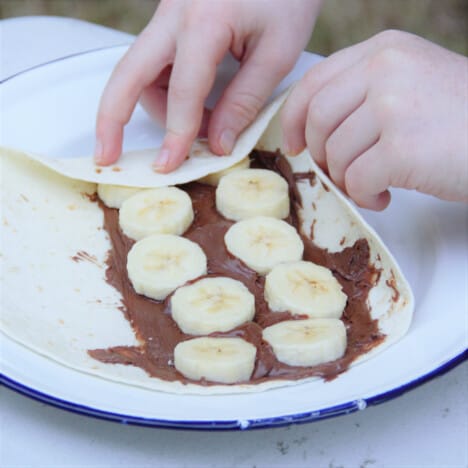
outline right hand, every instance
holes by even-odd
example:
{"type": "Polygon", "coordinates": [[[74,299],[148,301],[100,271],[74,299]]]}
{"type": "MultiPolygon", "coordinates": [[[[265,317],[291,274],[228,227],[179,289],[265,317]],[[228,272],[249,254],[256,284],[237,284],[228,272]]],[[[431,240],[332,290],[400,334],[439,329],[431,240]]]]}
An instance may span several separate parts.
{"type": "Polygon", "coordinates": [[[146,110],[167,129],[160,154],[154,165],[157,172],[166,173],[178,167],[186,157],[193,141],[199,133],[207,133],[211,150],[218,155],[230,153],[240,132],[252,122],[276,86],[292,68],[309,37],[322,0],[290,0],[286,2],[279,0],[246,0],[202,1],[162,0],[150,22],[115,68],[102,96],[97,116],[95,161],[102,166],[114,163],[121,154],[124,125],[129,121],[136,104],[140,98],[146,110]],[[212,113],[203,108],[215,80],[216,68],[229,50],[242,66],[227,86],[212,113]]]}
{"type": "Polygon", "coordinates": [[[389,186],[415,190],[447,200],[468,202],[468,86],[468,59],[412,34],[399,31],[385,31],[365,41],[337,52],[313,67],[293,89],[281,113],[286,153],[293,154],[300,152],[306,145],[316,161],[329,175],[331,179],[361,207],[377,210],[383,210],[390,202],[389,186]]]}

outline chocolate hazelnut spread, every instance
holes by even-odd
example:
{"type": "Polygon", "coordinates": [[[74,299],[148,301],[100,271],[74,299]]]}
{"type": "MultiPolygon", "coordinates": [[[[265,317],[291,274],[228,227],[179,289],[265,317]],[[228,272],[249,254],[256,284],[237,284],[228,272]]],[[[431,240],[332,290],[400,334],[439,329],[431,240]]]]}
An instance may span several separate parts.
{"type": "MultiPolygon", "coordinates": [[[[224,245],[224,235],[233,222],[225,219],[217,212],[215,202],[215,187],[195,182],[179,186],[191,197],[195,216],[192,224],[183,236],[201,245],[208,259],[208,276],[227,276],[243,282],[255,297],[256,313],[254,319],[228,332],[217,332],[209,336],[234,336],[243,338],[257,347],[256,364],[249,383],[256,384],[270,380],[298,380],[317,375],[329,381],[347,369],[354,360],[383,341],[385,337],[379,332],[377,322],[371,319],[366,301],[369,289],[375,284],[380,273],[370,262],[369,246],[366,239],[358,239],[354,245],[336,253],[331,253],[315,245],[308,235],[301,232],[298,211],[301,206],[301,198],[297,186],[297,180],[308,180],[312,186],[316,181],[315,174],[293,173],[286,159],[279,153],[253,151],[253,167],[263,167],[275,170],[287,180],[290,189],[291,211],[287,221],[298,230],[304,243],[304,259],[329,268],[340,283],[348,299],[342,318],[347,330],[347,348],[344,356],[335,361],[312,367],[295,367],[284,364],[277,360],[269,344],[262,340],[262,329],[280,321],[307,317],[284,312],[271,312],[264,298],[264,278],[229,253],[224,245]]],[[[173,362],[173,350],[178,343],[194,337],[182,332],[171,317],[170,296],[164,301],[156,301],[137,294],[129,281],[126,270],[127,254],[134,242],[123,234],[119,226],[118,211],[98,202],[104,213],[104,226],[109,234],[112,246],[108,256],[106,278],[122,295],[122,311],[132,327],[139,342],[139,346],[118,346],[106,349],[96,349],[88,351],[92,357],[102,362],[132,365],[144,369],[150,376],[169,381],[191,382],[206,386],[217,384],[209,381],[192,381],[186,378],[175,369],[173,362]]]]}

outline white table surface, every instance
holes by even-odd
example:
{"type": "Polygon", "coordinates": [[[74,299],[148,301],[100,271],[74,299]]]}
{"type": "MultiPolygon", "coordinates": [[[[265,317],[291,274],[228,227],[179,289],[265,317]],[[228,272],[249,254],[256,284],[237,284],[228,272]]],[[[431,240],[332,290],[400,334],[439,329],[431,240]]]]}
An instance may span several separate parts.
{"type": "MultiPolygon", "coordinates": [[[[30,399],[5,388],[0,389],[0,467],[112,467],[116,466],[139,467],[302,467],[355,468],[400,467],[468,467],[468,366],[466,362],[451,371],[396,399],[360,412],[320,422],[275,429],[240,432],[196,432],[127,426],[73,414],[30,399]]],[[[0,21],[0,80],[37,64],[77,52],[131,41],[133,36],[73,19],[42,17],[28,17],[0,21]]]]}

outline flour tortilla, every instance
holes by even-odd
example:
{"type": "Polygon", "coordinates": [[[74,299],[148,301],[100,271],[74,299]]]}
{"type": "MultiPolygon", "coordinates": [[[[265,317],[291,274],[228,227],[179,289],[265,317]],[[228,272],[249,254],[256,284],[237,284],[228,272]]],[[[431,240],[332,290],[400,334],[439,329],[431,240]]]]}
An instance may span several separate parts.
{"type": "MultiPolygon", "coordinates": [[[[206,387],[150,378],[142,369],[131,366],[105,364],[91,358],[86,350],[123,345],[137,345],[133,331],[120,310],[120,294],[105,281],[105,261],[110,245],[106,232],[102,229],[103,217],[100,208],[87,197],[96,191],[94,171],[80,172],[85,180],[68,178],[45,166],[44,162],[18,152],[3,149],[1,153],[2,180],[1,280],[3,287],[1,330],[11,338],[38,353],[76,370],[119,382],[160,391],[178,393],[221,394],[258,391],[305,382],[314,378],[297,381],[271,381],[256,385],[214,386],[206,387]]],[[[377,284],[371,289],[368,300],[372,317],[378,320],[380,331],[387,335],[383,343],[356,359],[355,365],[377,354],[401,338],[407,331],[411,321],[414,303],[412,292],[395,261],[375,232],[366,224],[356,210],[336,188],[305,151],[300,156],[288,159],[294,172],[315,171],[318,183],[311,185],[307,179],[297,182],[305,208],[299,213],[306,233],[314,222],[314,243],[333,252],[342,250],[360,238],[366,238],[370,244],[371,260],[382,272],[377,284]],[[329,187],[328,192],[319,181],[329,187]]],[[[276,116],[260,139],[261,130],[251,134],[245,145],[273,151],[280,147],[278,121],[276,116]]],[[[208,174],[198,170],[183,182],[208,174]]],[[[166,186],[175,182],[172,175],[166,186]]]]}
{"type": "Polygon", "coordinates": [[[231,154],[221,157],[212,153],[209,149],[206,138],[198,140],[193,144],[188,158],[179,168],[168,174],[159,174],[152,169],[152,165],[161,148],[154,148],[124,153],[114,165],[103,167],[96,166],[92,157],[60,158],[54,158],[43,155],[28,153],[28,157],[67,177],[97,183],[136,187],[161,187],[182,184],[225,169],[230,167],[244,158],[251,152],[259,138],[265,130],[269,122],[276,113],[288,95],[289,90],[286,90],[260,112],[256,120],[239,136],[231,154]]]}

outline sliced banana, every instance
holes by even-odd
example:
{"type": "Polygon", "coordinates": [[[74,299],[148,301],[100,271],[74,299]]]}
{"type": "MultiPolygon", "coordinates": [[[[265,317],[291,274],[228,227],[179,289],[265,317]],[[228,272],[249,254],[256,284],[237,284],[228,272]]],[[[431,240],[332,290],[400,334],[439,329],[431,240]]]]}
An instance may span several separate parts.
{"type": "Polygon", "coordinates": [[[291,320],[280,322],[263,330],[263,337],[271,346],[276,356],[279,361],[292,366],[313,366],[338,359],[344,355],[347,343],[346,330],[342,321],[338,319],[326,318],[321,319],[291,320]]]}
{"type": "Polygon", "coordinates": [[[294,227],[284,221],[273,218],[265,217],[256,217],[237,222],[230,227],[225,236],[225,243],[229,252],[240,259],[250,268],[261,274],[266,274],[276,265],[281,263],[300,260],[302,257],[304,247],[301,239],[294,227]]]}
{"type": "Polygon", "coordinates": [[[289,311],[295,314],[305,314],[312,318],[320,318],[324,317],[337,318],[341,316],[346,305],[347,297],[343,292],[340,284],[328,269],[307,261],[301,261],[276,265],[266,277],[265,284],[265,297],[271,310],[277,312],[289,311]]]}
{"type": "Polygon", "coordinates": [[[207,259],[199,245],[185,238],[166,234],[156,234],[136,242],[129,251],[127,259],[127,269],[129,278],[136,292],[156,300],[164,300],[173,290],[189,281],[207,273],[207,259]]]}
{"type": "Polygon", "coordinates": [[[133,239],[138,240],[150,235],[159,233],[164,234],[172,234],[179,235],[185,232],[192,222],[194,217],[191,199],[187,193],[182,190],[175,187],[164,187],[145,190],[132,196],[123,202],[119,214],[119,221],[122,231],[129,237],[133,239]]]}
{"type": "Polygon", "coordinates": [[[198,180],[198,182],[204,183],[213,186],[218,186],[220,179],[224,176],[230,173],[238,170],[243,169],[249,168],[250,162],[250,157],[246,157],[229,168],[208,175],[198,180]]]}
{"type": "Polygon", "coordinates": [[[100,198],[107,207],[119,209],[124,201],[133,195],[145,189],[135,187],[131,187],[108,184],[98,184],[97,191],[100,198]]]}
{"type": "Polygon", "coordinates": [[[190,379],[197,380],[205,379],[209,381],[230,384],[249,380],[252,374],[254,368],[256,355],[256,347],[240,338],[230,337],[226,338],[202,337],[181,342],[175,347],[174,354],[174,364],[176,369],[186,377],[190,379]]]}
{"type": "Polygon", "coordinates": [[[225,277],[211,277],[201,279],[189,285],[180,287],[171,298],[171,309],[173,318],[184,333],[196,335],[208,334],[217,331],[228,331],[245,322],[253,319],[255,312],[255,299],[245,285],[239,281],[225,277]]]}
{"type": "Polygon", "coordinates": [[[216,191],[216,205],[217,209],[225,218],[237,221],[258,216],[267,216],[282,219],[288,216],[290,206],[287,182],[276,172],[264,169],[245,169],[232,172],[222,177],[216,191]]]}

